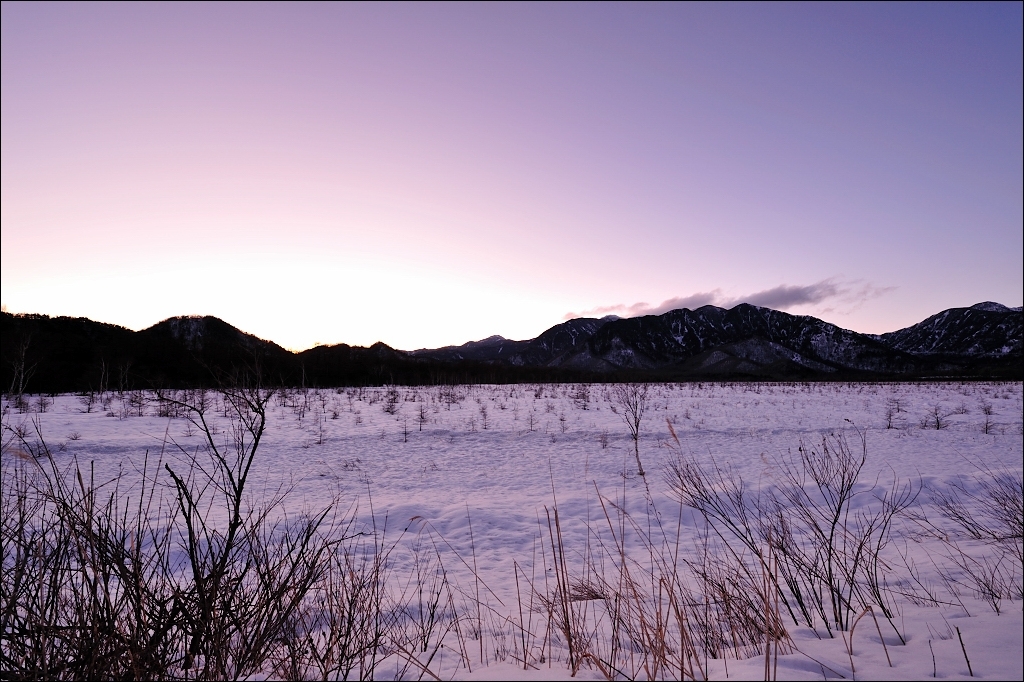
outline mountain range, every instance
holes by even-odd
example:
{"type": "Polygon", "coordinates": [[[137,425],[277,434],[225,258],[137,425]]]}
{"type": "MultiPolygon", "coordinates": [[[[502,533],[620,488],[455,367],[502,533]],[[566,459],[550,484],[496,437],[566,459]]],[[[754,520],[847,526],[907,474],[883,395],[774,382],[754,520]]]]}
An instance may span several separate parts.
{"type": "Polygon", "coordinates": [[[455,347],[412,351],[411,356],[447,361],[469,360],[519,366],[561,367],[591,372],[643,371],[675,375],[787,375],[863,373],[897,375],[971,370],[1002,365],[1020,370],[1022,347],[1022,310],[986,301],[967,308],[949,309],[905,329],[881,335],[860,334],[810,316],[798,316],[745,303],[728,310],[708,305],[695,310],[681,309],[658,315],[629,318],[578,318],[553,327],[529,341],[510,341],[497,336],[455,347]]]}
{"type": "Polygon", "coordinates": [[[244,332],[215,317],[176,317],[139,332],[86,319],[3,313],[0,322],[1,381],[5,391],[56,392],[128,388],[206,386],[238,380],[240,373],[258,370],[269,383],[313,386],[548,381],[654,380],[900,380],[938,378],[1024,379],[1022,356],[1022,310],[986,301],[967,308],[948,309],[904,329],[880,335],[860,334],[818,319],[746,304],[727,309],[708,306],[634,318],[577,318],[554,326],[533,339],[517,341],[495,336],[457,346],[401,352],[380,342],[367,348],[342,344],[317,347],[296,353],[244,332]]]}

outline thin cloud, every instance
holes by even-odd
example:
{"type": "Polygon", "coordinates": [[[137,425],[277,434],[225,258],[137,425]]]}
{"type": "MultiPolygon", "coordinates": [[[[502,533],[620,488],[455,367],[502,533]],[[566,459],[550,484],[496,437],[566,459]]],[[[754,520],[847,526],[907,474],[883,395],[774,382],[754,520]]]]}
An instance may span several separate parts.
{"type": "Polygon", "coordinates": [[[721,292],[718,288],[710,292],[702,292],[683,297],[670,298],[659,305],[647,308],[640,314],[651,315],[659,315],[669,311],[684,308],[695,309],[707,305],[717,305],[721,298],[721,292]]]}
{"type": "Polygon", "coordinates": [[[688,296],[671,298],[658,305],[651,305],[645,302],[639,302],[631,305],[619,304],[608,306],[600,306],[577,313],[573,312],[568,313],[563,317],[567,320],[582,317],[590,317],[610,315],[616,315],[622,317],[634,317],[646,315],[658,315],[673,310],[683,308],[695,309],[705,305],[716,305],[721,299],[721,289],[716,289],[710,292],[695,293],[688,296]]]}
{"type": "Polygon", "coordinates": [[[837,288],[837,292],[830,305],[818,308],[817,314],[822,315],[838,314],[843,316],[852,314],[869,301],[878,298],[897,289],[893,286],[879,286],[860,280],[855,280],[837,288]]]}
{"type": "Polygon", "coordinates": [[[743,302],[759,306],[782,310],[801,305],[816,304],[839,295],[840,290],[833,280],[830,279],[806,286],[798,286],[782,285],[746,296],[736,300],[736,304],[743,302]]]}
{"type": "Polygon", "coordinates": [[[579,312],[569,312],[563,318],[567,320],[582,317],[613,315],[623,317],[634,317],[646,315],[659,315],[669,311],[683,308],[696,309],[705,305],[713,305],[728,309],[743,303],[785,311],[791,308],[807,305],[817,305],[828,302],[833,305],[824,310],[830,312],[841,306],[843,313],[847,314],[862,306],[865,302],[893,291],[896,287],[881,287],[859,280],[845,282],[830,278],[808,285],[792,285],[784,284],[747,295],[732,297],[724,297],[720,289],[667,299],[656,306],[641,301],[630,305],[622,304],[597,307],[579,312]]]}

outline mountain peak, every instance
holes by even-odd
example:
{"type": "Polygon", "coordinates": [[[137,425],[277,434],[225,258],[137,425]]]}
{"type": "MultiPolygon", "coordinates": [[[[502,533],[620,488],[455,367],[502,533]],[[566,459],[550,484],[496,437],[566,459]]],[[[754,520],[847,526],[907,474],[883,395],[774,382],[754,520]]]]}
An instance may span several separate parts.
{"type": "Polygon", "coordinates": [[[988,301],[978,303],[970,306],[971,309],[992,312],[1010,312],[1013,310],[999,303],[988,301]]]}
{"type": "Polygon", "coordinates": [[[463,347],[478,347],[503,343],[508,340],[499,335],[493,335],[486,338],[476,341],[467,342],[463,347]]]}
{"type": "Polygon", "coordinates": [[[953,308],[938,313],[921,322],[906,328],[880,335],[879,340],[896,349],[916,355],[958,355],[968,357],[1002,357],[1019,356],[1022,348],[1022,322],[1020,316],[1009,314],[1017,311],[1000,304],[988,301],[976,304],[967,308],[953,308]],[[995,315],[978,315],[977,312],[1004,313],[995,315]]]}

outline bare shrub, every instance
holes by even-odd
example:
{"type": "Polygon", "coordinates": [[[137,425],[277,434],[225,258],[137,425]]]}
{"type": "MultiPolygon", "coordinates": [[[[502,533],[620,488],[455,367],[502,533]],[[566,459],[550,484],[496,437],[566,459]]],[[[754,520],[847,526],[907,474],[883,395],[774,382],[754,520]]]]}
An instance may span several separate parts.
{"type": "Polygon", "coordinates": [[[942,519],[955,529],[953,533],[923,517],[926,526],[947,545],[946,555],[955,570],[947,570],[944,577],[951,585],[967,587],[999,613],[1002,599],[1024,599],[1024,484],[1020,473],[985,471],[975,479],[959,479],[946,488],[932,491],[932,501],[942,519]],[[995,549],[995,554],[978,557],[964,549],[960,543],[963,538],[982,542],[995,549]]]}
{"type": "Polygon", "coordinates": [[[386,556],[375,542],[367,553],[350,541],[351,520],[334,514],[333,507],[286,518],[276,514],[284,492],[257,507],[246,494],[248,476],[266,425],[266,407],[273,393],[254,383],[220,394],[232,423],[228,450],[221,445],[208,419],[207,402],[192,394],[163,395],[162,400],[175,401],[205,439],[205,449],[186,451],[173,463],[163,450],[157,462],[144,458],[141,489],[122,488],[122,479],[96,481],[91,469],[72,462],[62,469],[51,456],[38,421],[15,441],[5,441],[0,483],[0,526],[4,580],[0,582],[0,649],[5,677],[22,679],[197,678],[243,678],[272,668],[289,677],[305,677],[309,671],[353,671],[372,677],[387,624],[382,614],[382,572],[386,556]],[[315,612],[316,596],[325,597],[329,614],[315,612]],[[278,664],[286,658],[292,663],[287,671],[278,664]]]}
{"type": "Polygon", "coordinates": [[[393,386],[389,386],[384,397],[384,402],[383,411],[390,415],[396,414],[400,406],[401,396],[397,389],[393,386]]]}
{"type": "Polygon", "coordinates": [[[921,420],[921,428],[926,429],[930,429],[941,430],[949,427],[949,423],[948,418],[954,413],[946,411],[941,405],[934,405],[921,420]]]}
{"type": "Polygon", "coordinates": [[[841,434],[824,437],[819,447],[799,447],[797,457],[772,459],[773,469],[778,472],[777,484],[753,497],[739,476],[711,460],[710,469],[680,451],[668,474],[669,489],[683,505],[697,510],[733,555],[748,552],[767,565],[766,549],[777,553],[779,574],[778,595],[794,620],[813,628],[820,622],[831,636],[834,629],[848,630],[852,618],[873,602],[880,606],[891,624],[893,615],[885,580],[887,565],[880,557],[890,541],[893,520],[913,503],[920,489],[895,479],[876,505],[853,504],[855,497],[865,493],[856,489],[866,457],[866,442],[856,454],[841,434]]]}
{"type": "Polygon", "coordinates": [[[368,537],[355,533],[355,520],[351,517],[340,533],[342,541],[332,545],[325,570],[283,628],[282,647],[275,649],[272,660],[274,672],[282,678],[292,680],[309,679],[310,673],[318,679],[372,679],[387,650],[387,643],[396,626],[396,617],[387,594],[386,586],[389,574],[388,559],[393,547],[386,544],[386,527],[368,537]]]}
{"type": "Polygon", "coordinates": [[[901,402],[898,398],[887,398],[885,405],[885,415],[886,429],[891,429],[898,428],[903,421],[900,415],[902,411],[901,402]]]}
{"type": "Polygon", "coordinates": [[[452,405],[458,405],[465,397],[457,386],[453,385],[442,385],[439,389],[439,401],[444,404],[447,410],[451,410],[452,405]]]}
{"type": "Polygon", "coordinates": [[[942,516],[955,524],[971,538],[1003,547],[1013,555],[1019,563],[1024,561],[1024,484],[1020,473],[986,471],[980,479],[970,484],[962,478],[951,484],[947,489],[933,491],[933,501],[942,516]]]}
{"type": "Polygon", "coordinates": [[[590,385],[586,383],[579,383],[574,385],[570,395],[573,401],[575,407],[585,411],[589,409],[591,389],[590,385]]]}
{"type": "Polygon", "coordinates": [[[629,433],[634,445],[634,453],[638,469],[638,475],[644,476],[645,472],[639,456],[639,443],[641,424],[649,402],[650,385],[646,383],[624,383],[615,385],[612,390],[614,399],[622,409],[622,417],[627,426],[629,433]]]}
{"type": "Polygon", "coordinates": [[[91,390],[78,395],[79,402],[82,406],[82,412],[87,413],[91,413],[97,400],[97,397],[95,392],[91,390]]]}

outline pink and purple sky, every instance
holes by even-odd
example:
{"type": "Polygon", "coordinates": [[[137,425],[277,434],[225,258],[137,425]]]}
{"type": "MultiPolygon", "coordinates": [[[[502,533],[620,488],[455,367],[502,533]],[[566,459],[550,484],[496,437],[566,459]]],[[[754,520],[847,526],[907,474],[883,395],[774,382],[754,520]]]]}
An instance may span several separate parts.
{"type": "Polygon", "coordinates": [[[210,314],[295,350],[333,342],[367,345],[378,340],[406,349],[461,343],[493,334],[527,339],[572,315],[624,315],[744,301],[816,316],[864,333],[904,327],[942,309],[990,300],[1017,307],[1024,297],[1024,53],[1022,4],[674,5],[58,4],[2,3],[2,303],[9,311],[81,316],[140,329],[173,315],[210,314]]]}

